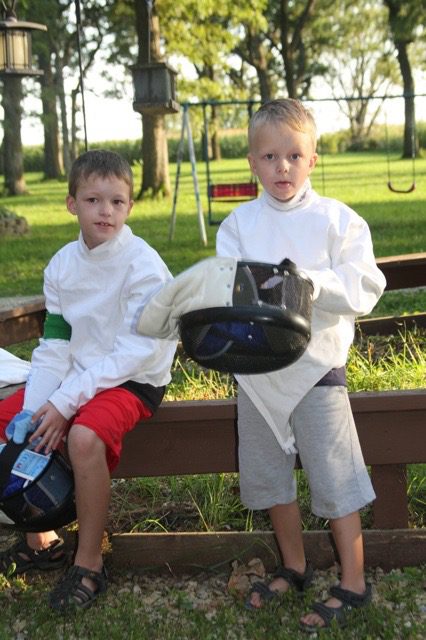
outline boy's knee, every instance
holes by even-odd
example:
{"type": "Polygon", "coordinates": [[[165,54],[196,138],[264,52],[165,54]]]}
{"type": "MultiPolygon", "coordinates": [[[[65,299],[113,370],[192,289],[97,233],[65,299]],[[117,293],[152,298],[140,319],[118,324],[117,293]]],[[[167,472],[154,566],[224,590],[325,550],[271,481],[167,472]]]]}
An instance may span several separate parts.
{"type": "Polygon", "coordinates": [[[100,457],[105,458],[106,449],[104,443],[94,431],[82,425],[73,425],[70,430],[67,439],[68,452],[73,466],[81,461],[87,461],[87,460],[100,457]]]}

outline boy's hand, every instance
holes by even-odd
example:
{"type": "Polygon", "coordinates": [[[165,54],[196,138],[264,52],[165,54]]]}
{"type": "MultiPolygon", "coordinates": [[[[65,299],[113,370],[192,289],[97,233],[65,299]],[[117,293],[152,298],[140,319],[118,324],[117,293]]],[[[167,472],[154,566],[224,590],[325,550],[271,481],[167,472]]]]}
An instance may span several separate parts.
{"type": "Polygon", "coordinates": [[[39,424],[37,428],[30,438],[30,442],[36,442],[36,446],[34,450],[37,452],[44,448],[47,454],[58,447],[67,430],[68,425],[68,421],[56,408],[52,403],[48,402],[40,407],[38,411],[34,414],[34,420],[40,420],[39,424]]]}
{"type": "Polygon", "coordinates": [[[32,420],[34,413],[28,410],[23,410],[14,416],[14,417],[7,426],[5,431],[6,437],[10,440],[11,438],[15,444],[22,444],[26,437],[27,433],[34,431],[37,425],[36,421],[32,420]]]}

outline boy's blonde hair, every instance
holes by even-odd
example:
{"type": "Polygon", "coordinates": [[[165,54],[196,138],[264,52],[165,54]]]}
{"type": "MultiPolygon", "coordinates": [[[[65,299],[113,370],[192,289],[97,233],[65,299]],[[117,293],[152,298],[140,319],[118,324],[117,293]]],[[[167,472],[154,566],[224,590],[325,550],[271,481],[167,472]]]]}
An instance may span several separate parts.
{"type": "Polygon", "coordinates": [[[75,198],[80,181],[88,179],[90,175],[94,174],[104,178],[114,175],[119,179],[124,181],[129,186],[130,199],[133,199],[133,176],[131,168],[128,162],[121,156],[115,152],[104,150],[90,150],[80,155],[74,162],[71,168],[68,184],[68,189],[69,195],[75,198]]]}
{"type": "Polygon", "coordinates": [[[314,151],[316,150],[317,138],[317,130],[315,121],[311,111],[304,107],[301,101],[294,99],[285,98],[269,101],[263,104],[250,120],[248,131],[248,136],[249,148],[251,148],[256,130],[261,126],[265,124],[271,124],[282,123],[297,131],[309,134],[313,144],[314,151]]]}

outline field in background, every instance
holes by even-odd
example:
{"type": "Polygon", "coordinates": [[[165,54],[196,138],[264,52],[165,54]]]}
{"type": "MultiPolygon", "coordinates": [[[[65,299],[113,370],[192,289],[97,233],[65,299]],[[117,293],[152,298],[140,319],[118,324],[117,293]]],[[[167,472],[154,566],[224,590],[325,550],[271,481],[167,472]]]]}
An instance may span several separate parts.
{"type": "MultiPolygon", "coordinates": [[[[394,194],[387,187],[387,168],[386,155],[382,153],[347,153],[325,156],[313,173],[313,184],[320,194],[342,200],[362,215],[370,225],[377,257],[422,251],[426,251],[426,159],[419,159],[416,165],[417,189],[409,194],[394,194]]],[[[67,190],[66,182],[42,181],[40,174],[30,173],[25,176],[29,193],[25,196],[0,198],[1,205],[28,219],[31,230],[26,236],[0,239],[0,296],[41,293],[42,271],[51,256],[63,244],[76,238],[78,232],[76,222],[66,210],[64,201],[67,190]]],[[[198,260],[214,254],[217,226],[208,226],[205,166],[199,161],[197,168],[202,204],[205,215],[209,247],[202,247],[197,220],[197,211],[190,166],[187,162],[182,166],[175,235],[173,243],[168,241],[172,199],[145,200],[136,202],[128,222],[136,233],[143,237],[158,250],[175,275],[198,260]]],[[[212,182],[243,182],[251,179],[245,158],[211,163],[212,182]]],[[[392,162],[392,181],[397,188],[406,188],[412,182],[411,161],[393,157],[392,162]]],[[[232,209],[231,204],[215,204],[213,212],[214,218],[221,219],[232,209]]],[[[136,193],[140,184],[140,166],[134,166],[136,193]]],[[[176,165],[171,164],[171,179],[173,188],[176,165]]]]}

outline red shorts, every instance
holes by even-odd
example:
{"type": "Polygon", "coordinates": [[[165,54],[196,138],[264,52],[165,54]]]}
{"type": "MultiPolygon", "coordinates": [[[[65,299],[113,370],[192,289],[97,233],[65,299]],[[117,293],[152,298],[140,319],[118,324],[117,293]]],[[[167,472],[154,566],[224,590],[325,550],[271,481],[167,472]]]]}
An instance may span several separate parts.
{"type": "MultiPolygon", "coordinates": [[[[80,408],[70,421],[70,425],[77,424],[84,426],[94,431],[97,435],[106,445],[107,464],[110,472],[116,467],[119,461],[122,447],[122,441],[126,433],[132,430],[138,421],[148,419],[152,416],[152,411],[134,394],[124,388],[113,388],[101,392],[80,408]]],[[[0,439],[5,440],[5,430],[11,419],[22,410],[24,395],[24,388],[0,402],[0,439]]]]}

